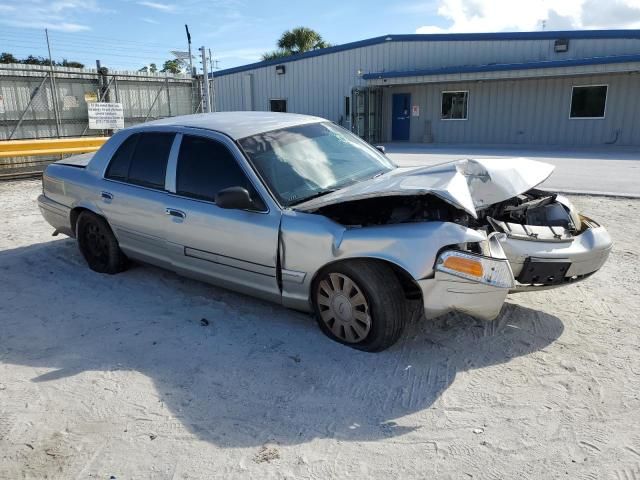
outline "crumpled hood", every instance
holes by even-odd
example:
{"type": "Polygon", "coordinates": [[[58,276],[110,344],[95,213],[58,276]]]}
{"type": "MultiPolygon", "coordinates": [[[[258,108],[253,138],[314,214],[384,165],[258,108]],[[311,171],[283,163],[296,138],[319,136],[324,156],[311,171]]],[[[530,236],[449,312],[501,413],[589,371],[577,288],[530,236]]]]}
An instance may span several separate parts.
{"type": "Polygon", "coordinates": [[[408,169],[399,168],[378,177],[354,184],[334,192],[295,206],[294,209],[302,211],[313,211],[324,206],[374,197],[388,196],[432,194],[477,218],[477,210],[509,199],[539,185],[549,177],[554,169],[553,165],[525,158],[465,159],[433,166],[408,169]]]}

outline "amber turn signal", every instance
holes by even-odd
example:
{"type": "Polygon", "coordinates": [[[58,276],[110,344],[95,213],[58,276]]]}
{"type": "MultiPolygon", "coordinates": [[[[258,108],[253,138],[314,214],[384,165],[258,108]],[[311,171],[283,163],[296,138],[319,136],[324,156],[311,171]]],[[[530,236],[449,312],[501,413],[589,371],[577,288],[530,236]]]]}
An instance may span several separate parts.
{"type": "Polygon", "coordinates": [[[443,266],[448,269],[476,277],[483,277],[483,265],[478,261],[473,259],[455,256],[449,256],[444,261],[443,266]]]}

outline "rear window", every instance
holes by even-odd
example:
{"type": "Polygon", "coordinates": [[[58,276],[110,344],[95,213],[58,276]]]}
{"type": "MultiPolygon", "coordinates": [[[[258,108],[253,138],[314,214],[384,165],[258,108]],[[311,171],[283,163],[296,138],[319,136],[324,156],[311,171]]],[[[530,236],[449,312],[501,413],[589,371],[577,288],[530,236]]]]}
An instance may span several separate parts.
{"type": "Polygon", "coordinates": [[[111,160],[105,176],[110,179],[126,181],[127,179],[132,154],[135,149],[135,147],[140,136],[139,134],[135,134],[126,139],[125,141],[118,149],[113,156],[111,160]]]}
{"type": "Polygon", "coordinates": [[[106,178],[112,179],[156,189],[164,189],[166,172],[168,159],[175,134],[160,132],[133,134],[121,145],[112,158],[107,171],[106,178]]]}

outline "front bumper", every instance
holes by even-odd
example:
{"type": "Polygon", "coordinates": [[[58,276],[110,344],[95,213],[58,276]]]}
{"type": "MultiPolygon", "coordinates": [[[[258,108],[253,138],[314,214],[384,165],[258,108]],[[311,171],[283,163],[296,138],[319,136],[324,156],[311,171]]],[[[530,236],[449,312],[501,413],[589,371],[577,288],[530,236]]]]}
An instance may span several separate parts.
{"type": "Polygon", "coordinates": [[[517,238],[506,235],[492,235],[489,240],[489,254],[493,259],[507,259],[511,268],[514,282],[511,286],[496,286],[465,278],[437,270],[433,277],[417,281],[422,291],[426,319],[433,318],[452,311],[462,312],[484,320],[492,320],[498,316],[508,293],[542,290],[577,282],[587,278],[601,268],[609,256],[612,246],[612,240],[606,229],[590,219],[582,217],[587,226],[583,232],[566,241],[553,241],[517,238]],[[524,269],[536,263],[543,266],[542,271],[554,264],[565,265],[560,278],[542,278],[531,281],[531,275],[527,276],[524,269]],[[522,283],[517,280],[527,278],[529,283],[522,283]]]}
{"type": "MultiPolygon", "coordinates": [[[[491,320],[497,317],[509,291],[514,285],[513,275],[504,251],[499,241],[500,235],[493,234],[488,237],[483,249],[484,256],[477,254],[476,259],[487,259],[489,263],[486,274],[481,281],[474,279],[469,275],[461,275],[446,269],[439,268],[440,260],[436,264],[435,272],[433,277],[418,281],[422,294],[426,318],[433,318],[452,311],[458,311],[485,320],[491,320]],[[501,275],[493,276],[497,271],[501,271],[501,275]]],[[[439,260],[446,256],[446,251],[440,255],[439,260]]]]}
{"type": "Polygon", "coordinates": [[[474,281],[468,280],[443,272],[436,272],[434,278],[421,280],[418,283],[422,291],[425,313],[426,318],[433,318],[452,311],[458,311],[485,320],[491,320],[497,317],[509,292],[509,288],[499,287],[484,284],[474,281]]]}
{"type": "Polygon", "coordinates": [[[554,288],[585,279],[602,267],[608,258],[612,247],[612,240],[606,229],[587,217],[581,217],[588,227],[583,232],[566,241],[553,241],[507,237],[500,242],[512,268],[516,281],[512,293],[519,292],[554,288]],[[566,262],[568,268],[561,276],[553,281],[544,278],[534,279],[525,271],[526,266],[533,260],[539,263],[550,262],[566,262]]]}

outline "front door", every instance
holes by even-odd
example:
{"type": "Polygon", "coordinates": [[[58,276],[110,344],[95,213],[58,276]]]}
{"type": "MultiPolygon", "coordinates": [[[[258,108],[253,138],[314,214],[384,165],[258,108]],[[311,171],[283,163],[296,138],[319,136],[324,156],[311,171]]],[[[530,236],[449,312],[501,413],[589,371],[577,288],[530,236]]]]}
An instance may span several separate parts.
{"type": "Polygon", "coordinates": [[[411,95],[403,93],[404,94],[393,94],[392,99],[392,141],[408,141],[410,137],[410,111],[411,95]]]}
{"type": "Polygon", "coordinates": [[[234,154],[235,150],[232,142],[221,135],[212,133],[206,136],[183,134],[176,165],[169,166],[175,168],[174,185],[170,185],[166,200],[167,218],[167,245],[172,261],[174,270],[215,284],[274,301],[280,301],[280,292],[276,275],[280,211],[268,210],[240,163],[242,159],[234,154]],[[214,204],[217,191],[238,185],[247,189],[257,206],[251,210],[223,209],[214,204]]]}

